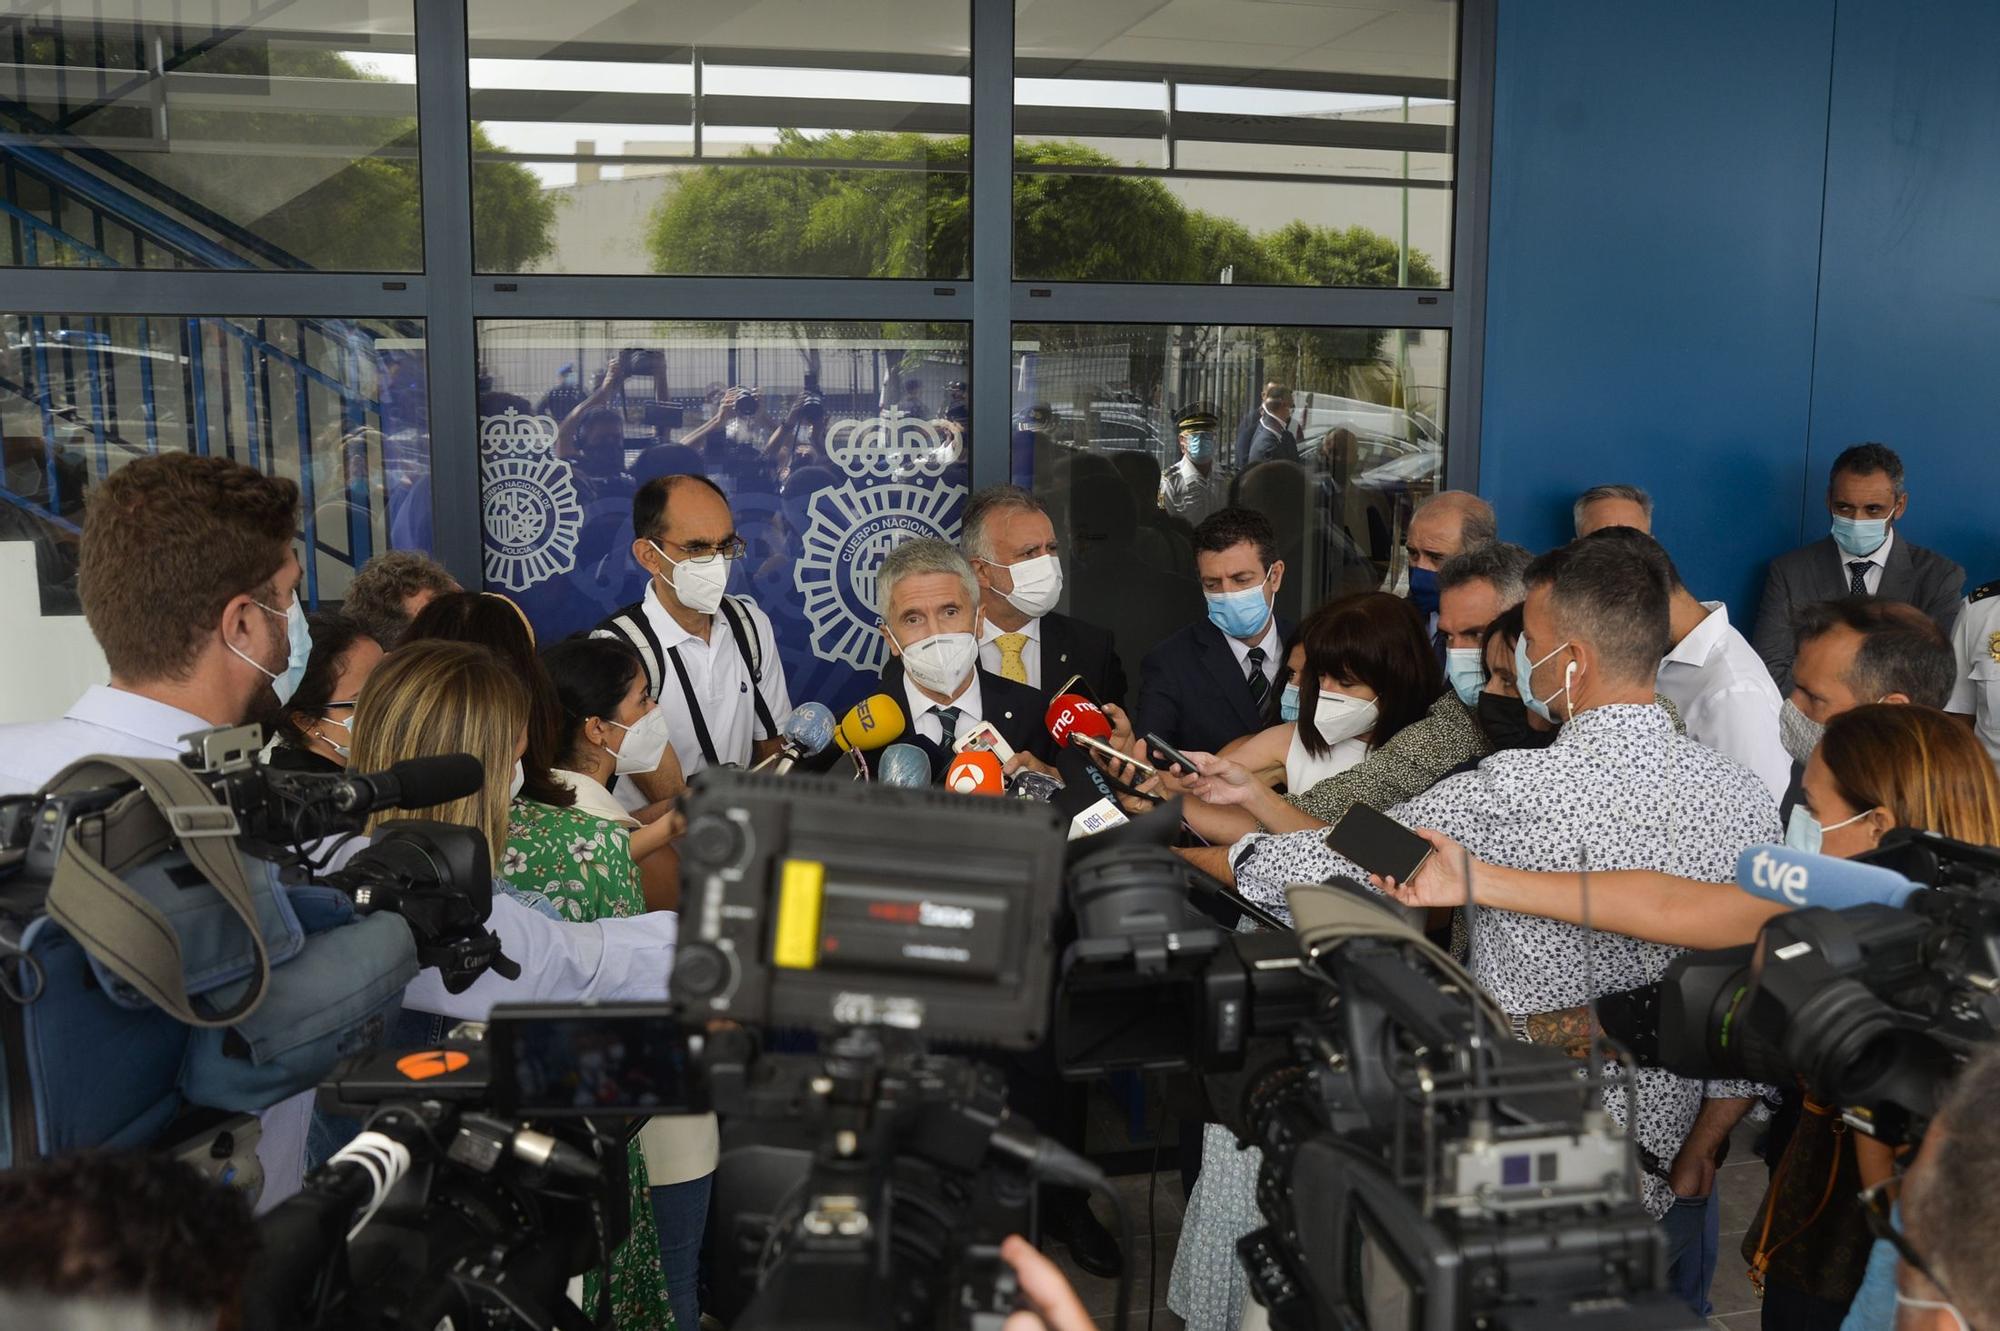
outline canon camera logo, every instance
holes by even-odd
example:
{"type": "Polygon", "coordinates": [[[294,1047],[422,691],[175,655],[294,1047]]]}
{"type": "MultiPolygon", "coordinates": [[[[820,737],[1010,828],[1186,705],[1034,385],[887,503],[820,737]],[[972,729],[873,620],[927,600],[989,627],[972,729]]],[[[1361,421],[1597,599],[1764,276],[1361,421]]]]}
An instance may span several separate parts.
{"type": "Polygon", "coordinates": [[[1768,852],[1760,851],[1753,858],[1751,864],[1752,885],[1780,895],[1793,905],[1802,907],[1807,904],[1808,870],[1803,864],[1785,864],[1773,858],[1768,852]]]}

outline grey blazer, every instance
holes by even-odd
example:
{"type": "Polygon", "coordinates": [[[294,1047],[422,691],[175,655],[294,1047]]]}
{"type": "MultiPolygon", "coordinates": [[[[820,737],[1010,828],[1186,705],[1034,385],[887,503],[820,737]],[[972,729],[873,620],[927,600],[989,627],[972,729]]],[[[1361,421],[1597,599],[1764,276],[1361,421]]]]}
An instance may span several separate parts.
{"type": "MultiPolygon", "coordinates": [[[[1849,595],[1848,558],[1829,537],[1777,557],[1770,563],[1754,629],[1753,644],[1784,695],[1792,690],[1791,666],[1795,655],[1794,619],[1800,610],[1815,602],[1840,599],[1849,595]]],[[[1884,569],[1877,595],[1913,605],[1931,617],[1949,635],[1964,595],[1965,569],[1944,556],[1914,544],[1899,530],[1884,569]]]]}

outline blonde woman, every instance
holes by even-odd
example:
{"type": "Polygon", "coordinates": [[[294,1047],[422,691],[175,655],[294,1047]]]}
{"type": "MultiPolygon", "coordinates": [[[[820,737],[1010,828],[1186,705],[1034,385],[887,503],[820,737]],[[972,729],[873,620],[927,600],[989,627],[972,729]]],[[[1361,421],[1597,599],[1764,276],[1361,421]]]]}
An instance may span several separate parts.
{"type": "MultiPolygon", "coordinates": [[[[584,811],[513,801],[521,786],[521,757],[527,748],[530,701],[527,687],[491,650],[469,643],[428,639],[411,643],[385,657],[364,688],[356,710],[355,767],[372,772],[404,759],[467,752],[482,764],[488,777],[481,791],[430,809],[376,814],[369,827],[392,818],[421,817],[482,829],[501,878],[519,895],[524,884],[555,900],[558,918],[581,921],[645,912],[624,829],[584,811]]],[[[623,1331],[674,1326],[661,1269],[642,1149],[636,1141],[629,1148],[631,1230],[626,1242],[613,1254],[610,1275],[615,1325],[623,1331]]],[[[598,1273],[586,1277],[585,1307],[596,1302],[598,1273]]]]}

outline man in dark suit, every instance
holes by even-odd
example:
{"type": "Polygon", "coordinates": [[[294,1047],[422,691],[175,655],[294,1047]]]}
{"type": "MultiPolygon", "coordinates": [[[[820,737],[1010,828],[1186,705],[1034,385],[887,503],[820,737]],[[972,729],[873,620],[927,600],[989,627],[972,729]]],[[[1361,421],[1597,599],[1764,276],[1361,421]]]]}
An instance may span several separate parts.
{"type": "Polygon", "coordinates": [[[1143,658],[1137,720],[1139,734],[1153,733],[1179,748],[1215,752],[1234,739],[1270,724],[1275,715],[1275,692],[1288,625],[1278,622],[1272,608],[1285,571],[1269,520],[1253,510],[1226,507],[1195,528],[1195,560],[1207,606],[1206,617],[1165,639],[1143,658]]]}
{"type": "Polygon", "coordinates": [[[1752,641],[1783,694],[1793,689],[1792,665],[1796,652],[1795,616],[1807,605],[1852,596],[1875,596],[1911,604],[1929,616],[1949,636],[1961,603],[1965,570],[1946,557],[1899,538],[1896,526],[1909,507],[1899,455],[1884,445],[1871,442],[1849,447],[1833,461],[1827,497],[1831,536],[1780,556],[1771,562],[1752,641]]]}
{"type": "MultiPolygon", "coordinates": [[[[1267,402],[1282,398],[1289,401],[1289,393],[1284,385],[1276,381],[1266,381],[1258,397],[1249,405],[1240,421],[1233,444],[1232,457],[1235,470],[1239,472],[1250,466],[1252,450],[1267,423],[1265,408],[1267,402]]],[[[1284,429],[1291,433],[1294,452],[1299,441],[1299,426],[1288,418],[1284,429]]]]}
{"type": "Polygon", "coordinates": [[[1299,461],[1300,432],[1294,422],[1293,400],[1289,389],[1276,385],[1268,385],[1261,406],[1258,424],[1239,470],[1267,461],[1299,461]]]}
{"type": "Polygon", "coordinates": [[[877,573],[878,602],[892,659],[883,671],[883,690],[905,707],[909,732],[950,752],[982,721],[991,723],[1016,753],[1007,765],[1010,772],[1024,766],[1051,771],[1056,747],[1043,723],[1045,704],[1039,691],[984,670],[979,663],[980,604],[978,580],[962,555],[946,541],[926,537],[905,542],[888,553],[877,573]]]}
{"type": "Polygon", "coordinates": [[[1100,702],[1124,705],[1127,682],[1109,631],[1054,610],[1064,588],[1062,560],[1053,524],[1041,501],[1020,486],[994,486],[972,494],[962,516],[961,547],[978,578],[984,622],[980,635],[980,665],[987,672],[1050,696],[1074,675],[1080,675],[1100,702]]]}

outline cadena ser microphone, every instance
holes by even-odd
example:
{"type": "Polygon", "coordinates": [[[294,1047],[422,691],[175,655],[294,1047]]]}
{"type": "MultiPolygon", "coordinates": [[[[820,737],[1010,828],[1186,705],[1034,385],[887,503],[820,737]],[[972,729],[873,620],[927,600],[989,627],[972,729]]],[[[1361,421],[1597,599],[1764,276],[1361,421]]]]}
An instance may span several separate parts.
{"type": "Polygon", "coordinates": [[[846,752],[879,750],[900,739],[908,725],[902,707],[886,693],[878,693],[865,699],[847,712],[834,730],[833,739],[840,749],[846,752]]]}
{"type": "Polygon", "coordinates": [[[876,779],[878,784],[910,788],[928,787],[933,779],[932,759],[922,748],[907,742],[900,742],[887,746],[876,763],[876,779]]]}
{"type": "MultiPolygon", "coordinates": [[[[1104,758],[1121,763],[1136,762],[1108,742],[1113,732],[1110,721],[1098,706],[1078,694],[1066,693],[1054,697],[1045,716],[1045,724],[1054,740],[1065,746],[1080,746],[1104,758]]],[[[1143,768],[1144,763],[1134,763],[1143,768]]]]}
{"type": "Polygon", "coordinates": [[[1865,904],[1884,904],[1899,908],[1922,886],[1889,869],[1818,854],[1809,854],[1781,845],[1755,845],[1744,850],[1738,858],[1736,882],[1743,891],[1797,908],[1814,907],[1836,909],[1865,904]]]}
{"type": "Polygon", "coordinates": [[[1005,783],[1000,762],[990,751],[974,749],[959,754],[953,761],[946,775],[945,784],[948,789],[961,794],[1002,795],[1005,791],[1005,783]]]}
{"type": "Polygon", "coordinates": [[[330,800],[336,809],[345,814],[365,814],[389,808],[414,809],[429,808],[474,794],[483,787],[485,776],[482,764],[470,754],[460,753],[402,760],[380,773],[344,776],[331,784],[330,800]]]}
{"type": "Polygon", "coordinates": [[[836,729],[835,719],[829,708],[817,701],[809,701],[796,706],[781,728],[779,751],[766,761],[774,775],[786,775],[799,760],[816,755],[833,742],[836,729]]]}

